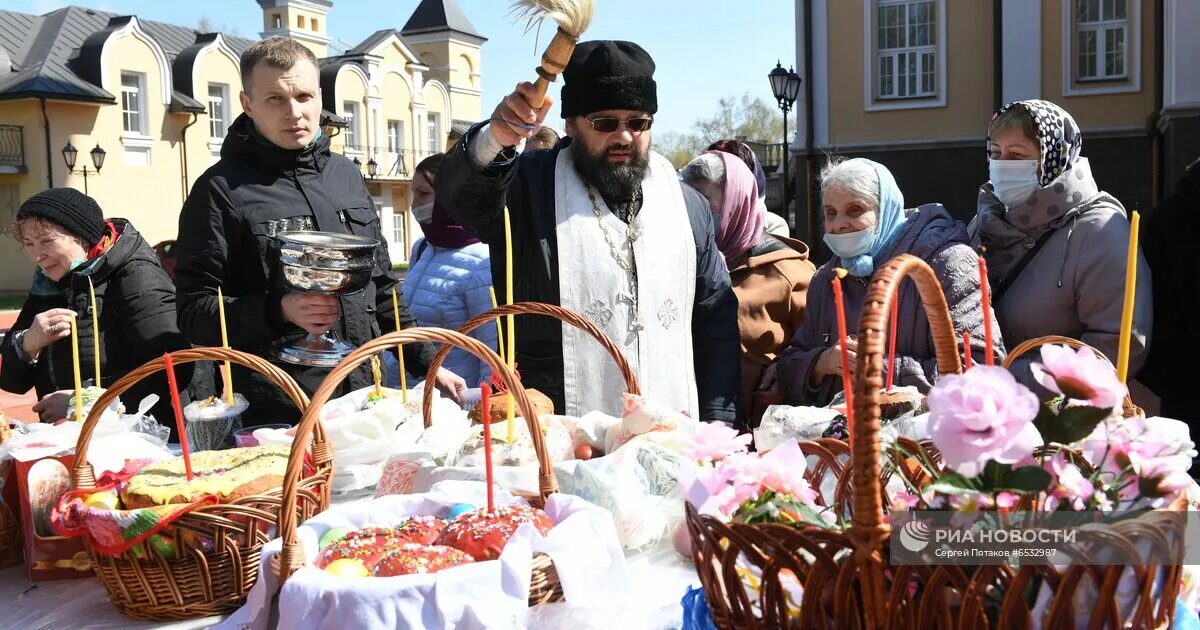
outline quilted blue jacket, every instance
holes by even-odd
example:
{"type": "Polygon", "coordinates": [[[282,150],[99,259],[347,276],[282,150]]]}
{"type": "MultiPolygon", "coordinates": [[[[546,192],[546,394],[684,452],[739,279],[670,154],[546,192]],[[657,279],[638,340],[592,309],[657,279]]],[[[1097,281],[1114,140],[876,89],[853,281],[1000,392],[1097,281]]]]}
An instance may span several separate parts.
{"type": "MultiPolygon", "coordinates": [[[[476,243],[457,249],[443,248],[429,244],[422,249],[423,239],[419,239],[414,245],[409,272],[404,281],[402,291],[410,311],[420,325],[456,330],[473,317],[491,308],[489,289],[492,285],[488,245],[476,243]]],[[[451,352],[443,366],[464,378],[469,387],[477,387],[480,382],[490,378],[490,369],[478,359],[464,351],[456,349],[451,352]]],[[[486,325],[472,333],[473,337],[497,350],[498,337],[495,325],[486,325]]]]}

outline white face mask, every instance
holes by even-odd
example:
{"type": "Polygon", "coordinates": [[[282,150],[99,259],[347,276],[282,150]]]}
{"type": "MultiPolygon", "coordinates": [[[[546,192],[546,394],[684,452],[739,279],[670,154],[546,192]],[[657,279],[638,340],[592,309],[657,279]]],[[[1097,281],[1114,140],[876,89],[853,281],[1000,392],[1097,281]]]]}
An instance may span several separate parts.
{"type": "Polygon", "coordinates": [[[1017,208],[1025,203],[1040,186],[1040,182],[1037,171],[1040,160],[989,160],[989,168],[990,180],[997,198],[1009,209],[1017,208]]]}
{"type": "Polygon", "coordinates": [[[429,223],[431,220],[434,206],[434,202],[429,202],[418,206],[414,206],[411,211],[418,223],[429,223]]]}
{"type": "Polygon", "coordinates": [[[875,242],[876,232],[872,229],[867,229],[854,232],[840,234],[826,233],[824,237],[824,241],[834,253],[844,260],[867,253],[875,242]]]}

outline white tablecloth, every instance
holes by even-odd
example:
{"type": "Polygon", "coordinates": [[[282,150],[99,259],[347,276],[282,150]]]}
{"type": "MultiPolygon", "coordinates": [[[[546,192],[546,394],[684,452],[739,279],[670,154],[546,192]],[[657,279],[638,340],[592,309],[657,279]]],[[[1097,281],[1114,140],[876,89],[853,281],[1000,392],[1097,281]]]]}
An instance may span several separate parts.
{"type": "MultiPolygon", "coordinates": [[[[578,630],[621,628],[625,630],[666,630],[680,627],[682,615],[680,601],[689,585],[698,586],[698,578],[692,566],[678,557],[667,539],[655,549],[628,556],[626,585],[614,585],[607,593],[598,593],[591,601],[549,604],[530,610],[528,628],[567,628],[578,630]]],[[[24,565],[0,571],[0,628],[28,630],[158,628],[185,630],[211,627],[223,618],[213,617],[177,622],[141,622],[123,616],[108,602],[104,588],[96,578],[29,583],[24,565]]]]}

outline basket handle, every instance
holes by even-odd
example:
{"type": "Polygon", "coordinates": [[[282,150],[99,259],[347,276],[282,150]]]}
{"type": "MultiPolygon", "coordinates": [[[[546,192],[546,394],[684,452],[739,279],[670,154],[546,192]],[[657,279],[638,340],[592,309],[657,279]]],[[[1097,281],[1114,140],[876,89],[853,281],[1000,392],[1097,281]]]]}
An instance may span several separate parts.
{"type": "MultiPolygon", "coordinates": [[[[473,318],[459,328],[458,332],[468,334],[499,317],[507,315],[542,315],[558,319],[564,323],[574,326],[594,338],[612,357],[625,381],[627,393],[637,395],[641,393],[635,376],[626,358],[613,340],[591,321],[568,309],[555,305],[537,302],[520,302],[491,309],[473,318]]],[[[432,423],[433,389],[426,386],[423,390],[423,415],[425,427],[429,428],[432,423]]],[[[450,346],[442,345],[430,365],[429,372],[434,374],[442,365],[452,349],[450,346]]],[[[504,342],[500,340],[502,348],[504,342]]]]}
{"type": "MultiPolygon", "coordinates": [[[[1006,368],[1010,368],[1017,358],[1045,345],[1052,344],[1061,344],[1077,350],[1081,348],[1087,348],[1116,371],[1106,354],[1083,342],[1073,338],[1056,335],[1047,335],[1027,340],[1018,345],[1010,351],[1002,365],[1006,368]]],[[[1143,415],[1143,411],[1134,404],[1127,388],[1127,392],[1123,400],[1122,414],[1127,418],[1143,415]]]]}
{"type": "Polygon", "coordinates": [[[903,254],[890,260],[875,272],[870,281],[859,324],[859,354],[854,383],[854,411],[853,442],[851,455],[853,503],[852,524],[846,535],[855,543],[866,602],[883,602],[883,561],[880,551],[891,528],[883,520],[880,456],[880,393],[884,383],[883,365],[886,352],[885,343],[890,306],[900,282],[907,276],[914,281],[929,321],[939,372],[944,375],[961,372],[961,365],[956,336],[941,284],[928,264],[913,255],[903,254]]]}
{"type": "MultiPolygon", "coordinates": [[[[91,438],[104,410],[121,394],[145,378],[165,370],[164,359],[158,356],[130,372],[109,386],[93,406],[81,429],[75,452],[75,458],[72,468],[72,483],[74,489],[95,487],[95,477],[93,467],[87,463],[87,453],[91,438]]],[[[232,362],[262,374],[287,394],[302,412],[309,406],[309,399],[297,383],[283,370],[261,357],[233,349],[221,347],[201,347],[170,352],[175,365],[205,360],[232,362]]],[[[332,453],[325,449],[315,449],[313,462],[319,468],[332,462],[332,453]],[[319,450],[324,454],[323,459],[316,456],[319,450]]],[[[318,426],[314,434],[314,444],[325,444],[326,436],[323,427],[318,426]]]]}
{"type": "Polygon", "coordinates": [[[280,585],[303,564],[303,555],[297,537],[297,520],[294,516],[303,458],[309,434],[316,427],[320,427],[318,420],[322,406],[330,399],[340,385],[351,373],[377,353],[407,343],[437,342],[462,349],[482,359],[497,373],[514,394],[516,405],[526,420],[539,462],[539,487],[543,499],[558,490],[551,461],[534,407],[512,373],[489,347],[477,340],[455,331],[435,328],[413,327],[390,333],[376,338],[359,347],[334,368],[317,389],[296,430],[284,480],[282,504],[279,514],[278,530],[282,539],[279,568],[280,585]]]}

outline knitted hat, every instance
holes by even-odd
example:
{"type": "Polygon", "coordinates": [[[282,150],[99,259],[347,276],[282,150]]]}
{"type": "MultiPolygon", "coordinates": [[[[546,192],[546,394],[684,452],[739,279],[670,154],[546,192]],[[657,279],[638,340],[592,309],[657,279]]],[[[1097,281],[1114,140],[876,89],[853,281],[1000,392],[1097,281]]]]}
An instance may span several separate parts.
{"type": "Polygon", "coordinates": [[[94,199],[73,188],[52,188],[38,193],[26,200],[21,206],[16,215],[17,221],[35,217],[54,223],[85,242],[90,247],[95,246],[101,239],[105,231],[105,224],[102,210],[94,199]]]}
{"type": "Polygon", "coordinates": [[[653,114],[657,111],[656,83],[653,79],[655,63],[648,53],[637,44],[632,42],[599,40],[579,43],[563,73],[564,83],[561,93],[562,118],[566,118],[611,109],[644,111],[653,114]]]}

